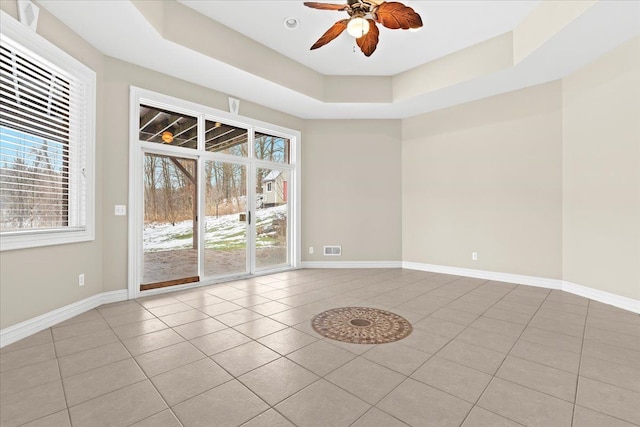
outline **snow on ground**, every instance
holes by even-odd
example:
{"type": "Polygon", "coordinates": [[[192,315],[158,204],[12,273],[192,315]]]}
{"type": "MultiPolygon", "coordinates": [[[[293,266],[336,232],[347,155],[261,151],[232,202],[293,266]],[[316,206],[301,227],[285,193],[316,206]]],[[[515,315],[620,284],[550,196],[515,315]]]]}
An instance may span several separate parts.
{"type": "MultiPolygon", "coordinates": [[[[170,223],[162,223],[156,222],[145,224],[143,234],[145,252],[151,252],[168,250],[187,249],[192,247],[193,222],[188,220],[179,222],[174,225],[170,223]]],[[[243,245],[245,241],[245,235],[248,223],[239,220],[239,214],[235,214],[206,217],[205,248],[221,249],[243,245]]],[[[273,207],[257,210],[256,214],[257,218],[256,225],[258,232],[256,243],[259,247],[277,246],[273,236],[274,232],[273,221],[286,218],[287,210],[287,205],[273,207]]]]}

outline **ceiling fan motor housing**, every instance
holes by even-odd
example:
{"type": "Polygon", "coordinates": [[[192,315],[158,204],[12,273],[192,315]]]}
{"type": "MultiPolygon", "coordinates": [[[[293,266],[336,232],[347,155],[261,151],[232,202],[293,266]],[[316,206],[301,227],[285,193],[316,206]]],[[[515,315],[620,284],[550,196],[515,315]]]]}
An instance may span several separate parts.
{"type": "Polygon", "coordinates": [[[361,0],[349,0],[348,3],[349,8],[347,10],[350,16],[355,17],[363,17],[367,14],[372,13],[375,7],[377,7],[378,3],[373,1],[361,0]]]}

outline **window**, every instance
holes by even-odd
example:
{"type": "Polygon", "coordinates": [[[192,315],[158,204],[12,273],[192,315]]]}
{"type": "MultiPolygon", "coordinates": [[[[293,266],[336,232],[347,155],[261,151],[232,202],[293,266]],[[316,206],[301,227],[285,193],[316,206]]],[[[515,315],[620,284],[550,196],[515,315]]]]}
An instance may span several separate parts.
{"type": "Polygon", "coordinates": [[[272,182],[267,182],[266,184],[267,190],[267,192],[271,192],[272,190],[272,182]]]}
{"type": "Polygon", "coordinates": [[[176,113],[166,110],[148,106],[140,105],[140,116],[139,139],[143,141],[176,146],[193,149],[197,149],[197,119],[191,116],[176,113]]]}
{"type": "Polygon", "coordinates": [[[248,157],[248,130],[243,128],[217,121],[206,120],[205,125],[205,147],[206,151],[221,153],[244,157],[248,157]]]}
{"type": "Polygon", "coordinates": [[[276,136],[256,131],[254,141],[256,159],[288,164],[289,162],[290,141],[287,137],[276,136]]]}
{"type": "Polygon", "coordinates": [[[85,241],[94,239],[93,155],[94,147],[95,73],[30,30],[8,17],[3,16],[0,51],[0,243],[3,250],[85,241]]]}

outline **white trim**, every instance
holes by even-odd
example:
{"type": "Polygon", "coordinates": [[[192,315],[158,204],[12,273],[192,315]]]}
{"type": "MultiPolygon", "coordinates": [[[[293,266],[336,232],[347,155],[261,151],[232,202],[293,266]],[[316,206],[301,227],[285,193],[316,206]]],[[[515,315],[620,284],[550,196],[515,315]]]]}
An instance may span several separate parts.
{"type": "Polygon", "coordinates": [[[143,212],[141,191],[142,187],[142,169],[143,156],[140,146],[133,141],[138,141],[139,131],[139,126],[132,125],[132,117],[140,117],[140,109],[139,99],[134,88],[130,86],[129,112],[130,110],[129,127],[129,170],[128,201],[129,205],[128,226],[128,267],[127,280],[128,298],[133,299],[138,298],[140,293],[139,279],[142,261],[139,255],[142,251],[142,238],[137,237],[142,235],[142,212],[143,212]]]}
{"type": "Polygon", "coordinates": [[[10,344],[53,326],[61,322],[81,314],[104,304],[126,300],[127,298],[127,290],[123,290],[114,291],[101,293],[67,305],[44,314],[8,327],[0,330],[0,348],[10,344]]]}
{"type": "Polygon", "coordinates": [[[293,199],[293,204],[290,208],[291,221],[288,221],[290,240],[289,239],[290,249],[290,254],[291,267],[295,269],[301,268],[302,250],[302,193],[301,178],[302,174],[301,153],[302,142],[300,132],[290,141],[290,165],[294,167],[291,169],[289,179],[291,181],[288,188],[291,197],[287,202],[289,205],[293,199]]]}
{"type": "Polygon", "coordinates": [[[596,289],[581,285],[566,281],[563,281],[563,286],[562,290],[570,293],[584,297],[606,304],[610,305],[640,314],[640,300],[637,300],[596,289]]]}
{"type": "Polygon", "coordinates": [[[409,262],[402,262],[402,268],[414,270],[433,272],[505,282],[551,289],[560,290],[606,304],[636,313],[640,313],[640,300],[637,300],[566,281],[539,277],[507,273],[478,270],[455,267],[409,262]]]}
{"type": "Polygon", "coordinates": [[[105,292],[101,293],[101,301],[100,305],[123,301],[128,300],[127,293],[128,292],[124,289],[121,290],[105,292]]]}
{"type": "Polygon", "coordinates": [[[533,276],[471,269],[455,267],[437,265],[409,262],[402,262],[402,268],[416,270],[447,274],[484,279],[503,282],[546,288],[551,289],[562,290],[562,281],[558,279],[552,279],[533,276]]]}
{"type": "Polygon", "coordinates": [[[335,269],[344,268],[402,268],[402,261],[301,261],[301,268],[337,268],[335,269]]]}

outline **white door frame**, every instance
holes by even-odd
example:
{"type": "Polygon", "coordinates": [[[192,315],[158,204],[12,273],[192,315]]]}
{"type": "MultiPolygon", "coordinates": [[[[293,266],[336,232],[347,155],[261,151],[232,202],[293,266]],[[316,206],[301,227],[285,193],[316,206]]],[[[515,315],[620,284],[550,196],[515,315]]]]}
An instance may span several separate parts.
{"type": "MultiPolygon", "coordinates": [[[[277,271],[299,268],[301,264],[301,226],[300,145],[301,135],[298,131],[271,124],[132,86],[130,90],[129,150],[129,194],[128,241],[128,299],[134,299],[143,296],[200,286],[232,279],[239,276],[205,279],[195,283],[145,291],[139,291],[142,268],[143,180],[143,162],[145,151],[192,158],[196,158],[198,162],[199,202],[199,218],[204,218],[204,177],[201,172],[204,160],[215,160],[246,164],[248,169],[248,191],[249,209],[255,219],[255,172],[256,167],[283,169],[289,171],[290,177],[288,207],[289,211],[287,225],[289,266],[272,270],[261,270],[259,274],[266,274],[277,271]],[[212,153],[199,149],[189,149],[139,141],[139,117],[141,104],[149,105],[190,115],[198,118],[200,129],[198,147],[204,147],[204,120],[218,119],[232,125],[248,129],[249,156],[245,159],[229,155],[212,153]],[[255,160],[253,156],[253,137],[255,131],[286,137],[290,140],[289,164],[255,160]]],[[[248,228],[248,257],[251,261],[249,266],[249,275],[255,274],[255,220],[252,221],[248,228]]],[[[199,247],[203,246],[204,232],[199,232],[199,247]]],[[[199,257],[199,273],[201,270],[203,256],[201,251],[199,257]]],[[[205,221],[201,219],[198,223],[201,231],[205,221]]]]}

